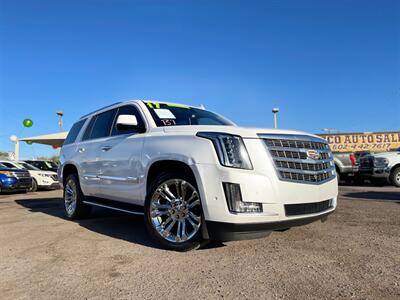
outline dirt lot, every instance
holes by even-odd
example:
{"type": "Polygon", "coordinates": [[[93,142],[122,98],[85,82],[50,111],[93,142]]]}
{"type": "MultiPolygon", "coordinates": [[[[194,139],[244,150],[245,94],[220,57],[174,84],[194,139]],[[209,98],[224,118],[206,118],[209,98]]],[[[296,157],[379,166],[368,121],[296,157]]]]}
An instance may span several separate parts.
{"type": "Polygon", "coordinates": [[[339,208],[324,224],[319,222],[282,232],[276,232],[263,239],[222,244],[214,243],[207,248],[185,253],[176,253],[159,249],[147,238],[142,218],[96,209],[91,219],[78,222],[67,221],[63,217],[60,191],[0,196],[0,299],[54,299],[119,298],[128,299],[159,298],[180,299],[189,297],[207,299],[211,298],[316,299],[328,298],[383,299],[400,299],[400,190],[389,187],[341,187],[339,208]]]}

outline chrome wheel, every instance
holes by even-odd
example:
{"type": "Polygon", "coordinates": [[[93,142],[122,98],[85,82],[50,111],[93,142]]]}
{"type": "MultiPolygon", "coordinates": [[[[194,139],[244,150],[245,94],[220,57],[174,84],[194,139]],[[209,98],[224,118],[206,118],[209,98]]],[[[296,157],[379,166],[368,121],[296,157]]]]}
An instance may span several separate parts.
{"type": "Polygon", "coordinates": [[[67,182],[67,183],[65,187],[64,198],[64,202],[66,211],[69,216],[73,215],[75,211],[77,202],[77,187],[75,182],[71,179],[67,182]]]}
{"type": "Polygon", "coordinates": [[[395,174],[395,180],[399,185],[400,183],[400,172],[397,172],[396,176],[395,174]]]}
{"type": "Polygon", "coordinates": [[[186,181],[181,179],[172,179],[166,181],[159,185],[153,194],[150,201],[150,217],[152,225],[161,237],[170,242],[177,243],[181,243],[189,240],[196,235],[201,225],[201,205],[198,193],[192,185],[186,181]]]}

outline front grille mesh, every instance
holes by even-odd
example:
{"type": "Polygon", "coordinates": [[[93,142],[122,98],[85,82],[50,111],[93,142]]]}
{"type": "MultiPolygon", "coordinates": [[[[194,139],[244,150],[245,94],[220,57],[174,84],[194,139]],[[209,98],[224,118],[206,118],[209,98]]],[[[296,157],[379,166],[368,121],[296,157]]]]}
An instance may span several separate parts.
{"type": "Polygon", "coordinates": [[[288,204],[284,205],[285,209],[285,212],[286,216],[292,216],[308,214],[319,213],[327,210],[333,207],[332,200],[324,200],[326,201],[310,203],[294,204],[288,204]]]}
{"type": "Polygon", "coordinates": [[[329,180],[335,177],[333,158],[328,145],[324,140],[308,136],[281,135],[277,136],[271,135],[260,135],[263,139],[272,157],[280,179],[285,181],[289,181],[313,184],[318,184],[329,180]]]}
{"type": "Polygon", "coordinates": [[[29,172],[16,172],[14,173],[16,178],[21,179],[26,178],[30,179],[31,177],[29,172]]]}

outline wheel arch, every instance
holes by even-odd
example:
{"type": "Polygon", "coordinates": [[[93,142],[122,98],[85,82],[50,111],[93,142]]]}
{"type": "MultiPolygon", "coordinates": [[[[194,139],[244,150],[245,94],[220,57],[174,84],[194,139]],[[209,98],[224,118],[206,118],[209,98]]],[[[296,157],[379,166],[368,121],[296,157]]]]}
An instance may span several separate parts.
{"type": "Polygon", "coordinates": [[[157,175],[164,171],[171,170],[181,172],[189,176],[193,179],[197,186],[197,188],[199,184],[194,172],[193,171],[191,167],[185,162],[177,160],[166,159],[164,160],[159,160],[152,163],[149,168],[146,175],[146,196],[148,191],[148,190],[152,181],[157,177],[157,175]]]}
{"type": "Polygon", "coordinates": [[[65,182],[65,181],[67,177],[71,174],[75,174],[79,175],[78,170],[78,169],[75,165],[71,163],[68,163],[64,165],[62,171],[62,182],[64,186],[65,182]]]}

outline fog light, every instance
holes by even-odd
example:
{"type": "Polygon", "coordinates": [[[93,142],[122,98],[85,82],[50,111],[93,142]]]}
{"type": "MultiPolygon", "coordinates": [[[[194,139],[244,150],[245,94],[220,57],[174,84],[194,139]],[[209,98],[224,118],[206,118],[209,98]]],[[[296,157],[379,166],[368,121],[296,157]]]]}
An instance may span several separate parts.
{"type": "Polygon", "coordinates": [[[259,213],[263,212],[261,203],[247,202],[243,202],[240,188],[240,184],[228,183],[223,183],[223,186],[228,207],[229,211],[235,213],[259,213]]]}

